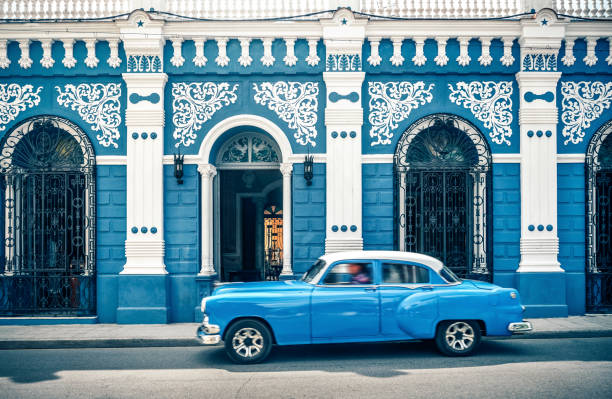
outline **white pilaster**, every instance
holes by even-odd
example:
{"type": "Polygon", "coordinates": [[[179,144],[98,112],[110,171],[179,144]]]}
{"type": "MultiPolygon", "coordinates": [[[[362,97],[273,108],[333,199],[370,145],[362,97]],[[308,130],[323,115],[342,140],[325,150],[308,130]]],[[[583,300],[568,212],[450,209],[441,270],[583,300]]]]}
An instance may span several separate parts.
{"type": "MultiPolygon", "coordinates": [[[[326,232],[325,253],[346,250],[359,250],[363,248],[362,224],[362,174],[361,157],[363,112],[361,93],[365,75],[360,62],[353,67],[324,72],[323,76],[326,86],[328,99],[325,111],[327,163],[326,168],[326,232]]],[[[364,28],[366,20],[357,20],[349,10],[339,10],[334,16],[333,20],[323,24],[327,53],[327,57],[343,56],[354,57],[361,60],[361,49],[365,35],[364,28]]]]}
{"type": "Polygon", "coordinates": [[[564,26],[556,22],[553,13],[545,10],[537,14],[536,20],[522,21],[523,31],[520,41],[521,45],[521,71],[516,76],[520,90],[520,111],[519,115],[521,163],[521,232],[519,273],[540,272],[563,272],[558,261],[559,246],[557,216],[557,134],[558,112],[556,105],[557,84],[561,74],[557,69],[556,57],[564,34],[564,26]]]}
{"type": "Polygon", "coordinates": [[[209,276],[215,274],[214,263],[214,245],[213,241],[214,235],[213,220],[213,180],[217,173],[215,166],[208,164],[201,164],[197,167],[201,177],[201,212],[202,218],[201,223],[202,227],[201,236],[201,269],[199,275],[209,276]]]}
{"type": "Polygon", "coordinates": [[[292,225],[291,221],[292,215],[292,194],[291,196],[292,189],[291,178],[293,170],[293,164],[289,163],[281,163],[280,170],[283,176],[283,266],[281,275],[293,275],[292,266],[292,242],[291,237],[292,225]]]}
{"type": "MultiPolygon", "coordinates": [[[[135,73],[126,73],[122,75],[127,87],[127,106],[125,120],[127,131],[127,238],[125,243],[126,263],[121,274],[167,274],[164,262],[165,251],[163,209],[163,154],[164,132],[164,89],[167,79],[166,73],[145,73],[146,68],[134,68],[135,73]]],[[[162,22],[150,21],[146,13],[138,11],[131,15],[128,21],[116,22],[121,30],[125,50],[128,57],[149,56],[161,57],[161,39],[156,35],[150,37],[146,34],[160,32],[162,22]]]]}

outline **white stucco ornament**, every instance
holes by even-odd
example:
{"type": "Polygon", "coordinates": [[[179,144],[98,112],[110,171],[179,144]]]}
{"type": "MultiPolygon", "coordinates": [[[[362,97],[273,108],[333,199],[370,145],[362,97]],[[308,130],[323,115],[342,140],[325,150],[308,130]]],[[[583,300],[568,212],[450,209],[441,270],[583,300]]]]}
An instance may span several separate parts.
{"type": "Polygon", "coordinates": [[[59,105],[66,107],[78,112],[79,116],[87,123],[90,124],[93,131],[101,131],[96,137],[101,146],[107,147],[111,146],[118,148],[117,140],[120,138],[119,127],[121,123],[120,107],[121,85],[116,83],[110,83],[106,84],[98,83],[82,83],[77,86],[70,84],[64,85],[64,92],[60,86],[54,86],[58,92],[57,101],[59,105]]]}
{"type": "Polygon", "coordinates": [[[173,99],[172,105],[173,109],[173,116],[172,120],[174,125],[173,137],[177,140],[175,147],[183,146],[187,147],[194,143],[197,137],[196,133],[201,127],[203,123],[209,120],[220,108],[237,102],[237,94],[238,84],[231,85],[225,82],[220,83],[208,82],[181,82],[177,83],[173,83],[171,92],[173,99]]]}
{"type": "Polygon", "coordinates": [[[318,101],[317,97],[319,93],[318,83],[314,82],[302,82],[280,81],[278,82],[264,82],[260,84],[253,83],[254,97],[254,101],[262,106],[266,106],[277,114],[280,119],[287,123],[289,128],[294,130],[294,137],[299,145],[308,145],[317,146],[315,141],[317,134],[315,127],[317,120],[318,101]]]}
{"type": "Polygon", "coordinates": [[[21,112],[38,105],[40,102],[40,96],[39,94],[43,87],[41,86],[35,88],[31,85],[21,85],[14,83],[9,84],[0,84],[0,131],[4,131],[6,129],[6,125],[15,119],[19,114],[21,112]]]}
{"type": "Polygon", "coordinates": [[[427,85],[422,81],[417,82],[368,82],[369,108],[370,136],[375,140],[371,142],[371,146],[382,144],[382,145],[391,144],[391,140],[393,136],[393,130],[398,127],[398,123],[406,119],[412,111],[420,106],[431,102],[433,98],[432,91],[434,87],[434,83],[427,85]]]}
{"type": "Polygon", "coordinates": [[[565,146],[570,143],[575,144],[582,142],[585,135],[585,130],[591,126],[591,122],[600,117],[605,109],[609,109],[612,101],[612,82],[605,83],[597,81],[590,82],[584,81],[579,82],[561,82],[562,107],[561,120],[564,125],[562,135],[567,138],[564,142],[565,146]]]}
{"type": "Polygon", "coordinates": [[[494,143],[510,145],[509,137],[513,134],[510,127],[513,119],[511,111],[512,109],[512,103],[511,96],[513,92],[512,82],[508,81],[502,81],[498,82],[490,81],[476,82],[457,82],[456,89],[452,84],[448,84],[450,91],[449,99],[453,102],[471,111],[473,115],[483,123],[485,128],[490,129],[489,135],[494,143]]]}

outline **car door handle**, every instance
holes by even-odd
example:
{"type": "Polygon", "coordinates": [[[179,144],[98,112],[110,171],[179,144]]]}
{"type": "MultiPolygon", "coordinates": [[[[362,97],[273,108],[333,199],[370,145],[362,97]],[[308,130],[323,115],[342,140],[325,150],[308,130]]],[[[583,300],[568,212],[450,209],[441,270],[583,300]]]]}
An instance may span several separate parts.
{"type": "Polygon", "coordinates": [[[377,287],[368,287],[364,289],[366,290],[364,291],[369,292],[375,292],[377,289],[377,287]]]}

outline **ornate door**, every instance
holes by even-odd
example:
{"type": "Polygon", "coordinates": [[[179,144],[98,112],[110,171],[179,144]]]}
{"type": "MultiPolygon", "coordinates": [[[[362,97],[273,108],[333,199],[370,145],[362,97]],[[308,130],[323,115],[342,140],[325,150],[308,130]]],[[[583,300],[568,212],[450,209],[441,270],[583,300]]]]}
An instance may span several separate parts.
{"type": "Polygon", "coordinates": [[[480,134],[470,125],[461,119],[448,115],[433,115],[419,121],[408,130],[400,140],[395,157],[395,166],[397,182],[397,194],[398,248],[402,250],[427,254],[439,259],[460,276],[481,279],[490,280],[487,253],[487,227],[488,207],[486,199],[489,186],[489,171],[490,157],[486,143],[480,134]]]}
{"type": "Polygon", "coordinates": [[[29,122],[17,129],[6,139],[0,160],[4,208],[5,240],[0,306],[0,313],[9,315],[30,314],[86,315],[95,313],[95,274],[94,270],[95,226],[95,176],[93,150],[84,137],[76,134],[78,128],[59,118],[41,117],[29,122]]]}

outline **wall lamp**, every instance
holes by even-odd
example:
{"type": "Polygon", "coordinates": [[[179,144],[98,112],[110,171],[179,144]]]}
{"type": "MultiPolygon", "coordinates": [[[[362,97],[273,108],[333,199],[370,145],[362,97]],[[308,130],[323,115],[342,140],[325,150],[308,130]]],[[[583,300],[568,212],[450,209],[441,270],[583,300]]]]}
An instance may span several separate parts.
{"type": "Polygon", "coordinates": [[[305,179],[308,186],[312,185],[313,173],[313,155],[309,155],[311,154],[305,156],[304,165],[304,179],[305,179]]]}
{"type": "Polygon", "coordinates": [[[183,184],[183,182],[182,178],[184,174],[183,169],[184,157],[185,156],[180,154],[180,151],[178,154],[174,154],[174,175],[177,180],[177,184],[183,184]]]}

